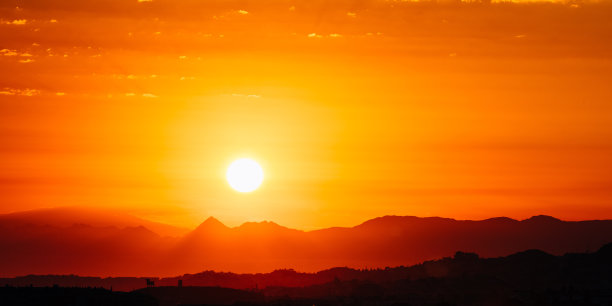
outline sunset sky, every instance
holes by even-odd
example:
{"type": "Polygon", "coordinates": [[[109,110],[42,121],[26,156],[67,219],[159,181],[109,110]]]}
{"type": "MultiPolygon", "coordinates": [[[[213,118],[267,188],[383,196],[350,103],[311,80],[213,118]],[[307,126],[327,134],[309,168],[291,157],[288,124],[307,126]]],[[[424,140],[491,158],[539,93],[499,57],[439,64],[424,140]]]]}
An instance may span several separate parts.
{"type": "Polygon", "coordinates": [[[232,227],[247,221],[271,220],[288,227],[303,229],[353,225],[383,215],[439,216],[462,219],[480,219],[503,216],[521,219],[541,213],[568,220],[612,218],[612,2],[591,2],[463,3],[454,1],[426,2],[371,0],[214,0],[175,0],[25,1],[0,1],[0,214],[46,207],[78,206],[125,211],[143,218],[192,228],[211,215],[232,227]],[[266,176],[260,188],[247,194],[231,189],[224,175],[231,162],[242,157],[258,161],[266,176]]]}

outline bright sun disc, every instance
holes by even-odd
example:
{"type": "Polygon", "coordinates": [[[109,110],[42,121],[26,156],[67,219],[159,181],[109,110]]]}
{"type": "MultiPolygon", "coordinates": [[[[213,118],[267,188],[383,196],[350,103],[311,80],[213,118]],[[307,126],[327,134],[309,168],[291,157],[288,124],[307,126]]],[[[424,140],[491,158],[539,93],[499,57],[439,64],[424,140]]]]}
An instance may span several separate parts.
{"type": "Polygon", "coordinates": [[[232,162],[227,171],[226,176],[228,182],[233,189],[240,192],[249,192],[253,191],[259,187],[263,181],[264,173],[263,175],[263,170],[259,164],[253,160],[247,158],[243,158],[232,162]]]}

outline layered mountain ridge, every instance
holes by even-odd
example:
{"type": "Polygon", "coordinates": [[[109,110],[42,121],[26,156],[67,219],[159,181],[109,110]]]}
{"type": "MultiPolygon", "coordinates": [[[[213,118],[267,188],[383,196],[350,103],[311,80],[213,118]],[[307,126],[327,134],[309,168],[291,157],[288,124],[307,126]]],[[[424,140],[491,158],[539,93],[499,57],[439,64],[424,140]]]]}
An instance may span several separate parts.
{"type": "MultiPolygon", "coordinates": [[[[57,211],[47,210],[49,220],[44,219],[44,212],[4,215],[0,216],[0,250],[0,276],[5,277],[32,274],[73,274],[99,276],[171,276],[208,270],[253,273],[267,272],[279,269],[293,269],[306,272],[321,271],[332,267],[375,268],[410,265],[452,254],[457,251],[475,252],[484,257],[498,257],[530,249],[537,249],[556,255],[572,252],[592,251],[612,241],[612,220],[564,221],[548,216],[536,216],[523,220],[500,217],[477,221],[434,217],[423,218],[411,216],[385,216],[371,219],[353,227],[337,227],[308,231],[303,231],[284,227],[273,222],[248,222],[236,227],[229,227],[213,217],[208,218],[196,228],[177,236],[164,235],[169,229],[151,221],[118,222],[113,226],[111,218],[89,224],[82,221],[95,220],[82,209],[72,225],[65,219],[62,223],[52,217],[70,210],[63,209],[57,211]]],[[[122,216],[119,220],[134,220],[122,216]]]]}

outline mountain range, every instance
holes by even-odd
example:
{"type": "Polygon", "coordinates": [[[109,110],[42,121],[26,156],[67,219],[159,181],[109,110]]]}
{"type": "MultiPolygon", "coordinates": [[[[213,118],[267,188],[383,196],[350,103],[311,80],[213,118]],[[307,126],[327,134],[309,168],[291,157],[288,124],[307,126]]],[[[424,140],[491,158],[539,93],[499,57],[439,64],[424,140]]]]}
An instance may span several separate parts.
{"type": "Polygon", "coordinates": [[[211,217],[191,231],[116,213],[102,213],[92,210],[69,208],[59,208],[4,215],[0,215],[0,266],[0,276],[7,277],[31,274],[73,274],[95,276],[175,276],[198,271],[230,271],[238,273],[258,273],[281,269],[292,269],[305,272],[319,271],[333,267],[374,268],[411,265],[461,251],[477,253],[485,257],[499,257],[530,249],[538,249],[556,255],[572,252],[592,251],[612,241],[612,220],[564,221],[548,216],[536,216],[523,220],[497,218],[475,221],[434,217],[388,216],[372,219],[353,227],[342,228],[338,227],[309,231],[291,229],[272,222],[248,222],[232,228],[211,217]]]}

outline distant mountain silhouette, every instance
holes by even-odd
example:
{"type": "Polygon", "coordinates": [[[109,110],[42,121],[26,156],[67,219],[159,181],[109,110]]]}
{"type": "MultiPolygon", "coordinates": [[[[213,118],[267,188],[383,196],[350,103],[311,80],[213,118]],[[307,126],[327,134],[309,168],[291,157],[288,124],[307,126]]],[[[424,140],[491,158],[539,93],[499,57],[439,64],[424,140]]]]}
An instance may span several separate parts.
{"type": "Polygon", "coordinates": [[[232,228],[211,217],[195,229],[180,237],[162,237],[143,226],[117,227],[102,223],[93,226],[86,224],[68,224],[67,217],[59,224],[57,220],[46,222],[39,217],[35,222],[25,222],[36,218],[17,218],[18,214],[0,217],[0,249],[8,251],[0,252],[0,276],[11,276],[31,274],[71,274],[109,276],[170,276],[205,270],[229,271],[242,273],[270,271],[285,268],[308,272],[341,266],[364,268],[409,265],[451,254],[458,250],[477,253],[487,257],[498,257],[530,249],[539,249],[550,254],[559,255],[569,252],[582,252],[596,249],[612,240],[612,220],[569,222],[546,216],[537,216],[521,221],[505,218],[495,218],[479,221],[466,221],[435,217],[429,218],[390,216],[376,218],[350,228],[331,228],[312,231],[303,231],[287,228],[272,222],[251,222],[232,228]]]}
{"type": "Polygon", "coordinates": [[[172,257],[182,259],[167,264],[173,271],[186,271],[197,262],[205,263],[202,267],[210,269],[243,272],[258,272],[280,268],[292,268],[303,271],[313,271],[335,266],[364,267],[380,267],[413,264],[461,250],[476,252],[488,257],[502,256],[528,249],[539,249],[558,255],[567,252],[582,252],[595,249],[612,240],[612,221],[587,221],[575,222],[563,221],[547,216],[537,216],[521,221],[505,218],[495,218],[479,221],[465,221],[434,217],[430,218],[387,216],[373,219],[351,228],[331,228],[307,232],[289,229],[270,222],[248,223],[236,228],[225,227],[215,220],[213,228],[208,220],[180,241],[172,257]]]}
{"type": "Polygon", "coordinates": [[[315,273],[300,273],[290,270],[280,270],[264,274],[243,274],[208,272],[176,278],[154,279],[158,287],[142,288],[125,294],[92,288],[61,288],[72,286],[109,286],[124,288],[126,283],[135,282],[144,287],[145,279],[129,278],[101,279],[72,276],[57,277],[45,276],[33,276],[4,280],[0,279],[0,294],[0,302],[9,305],[157,305],[161,306],[192,305],[414,305],[610,305],[612,301],[612,243],[604,246],[594,253],[571,253],[556,257],[540,250],[527,250],[504,257],[492,258],[480,258],[476,253],[458,252],[452,257],[447,257],[408,267],[359,270],[344,268],[336,268],[315,273]],[[31,281],[35,286],[24,285],[24,281],[31,281]],[[48,282],[55,282],[52,288],[48,282]],[[36,288],[41,285],[47,288],[36,288]]]}
{"type": "Polygon", "coordinates": [[[111,210],[98,209],[79,207],[58,207],[54,208],[32,210],[0,215],[0,225],[46,225],[61,227],[67,227],[76,224],[86,224],[95,227],[118,227],[118,228],[143,226],[161,236],[168,236],[175,237],[182,236],[191,230],[184,228],[169,225],[162,223],[154,222],[135,217],[131,215],[111,210]]]}

